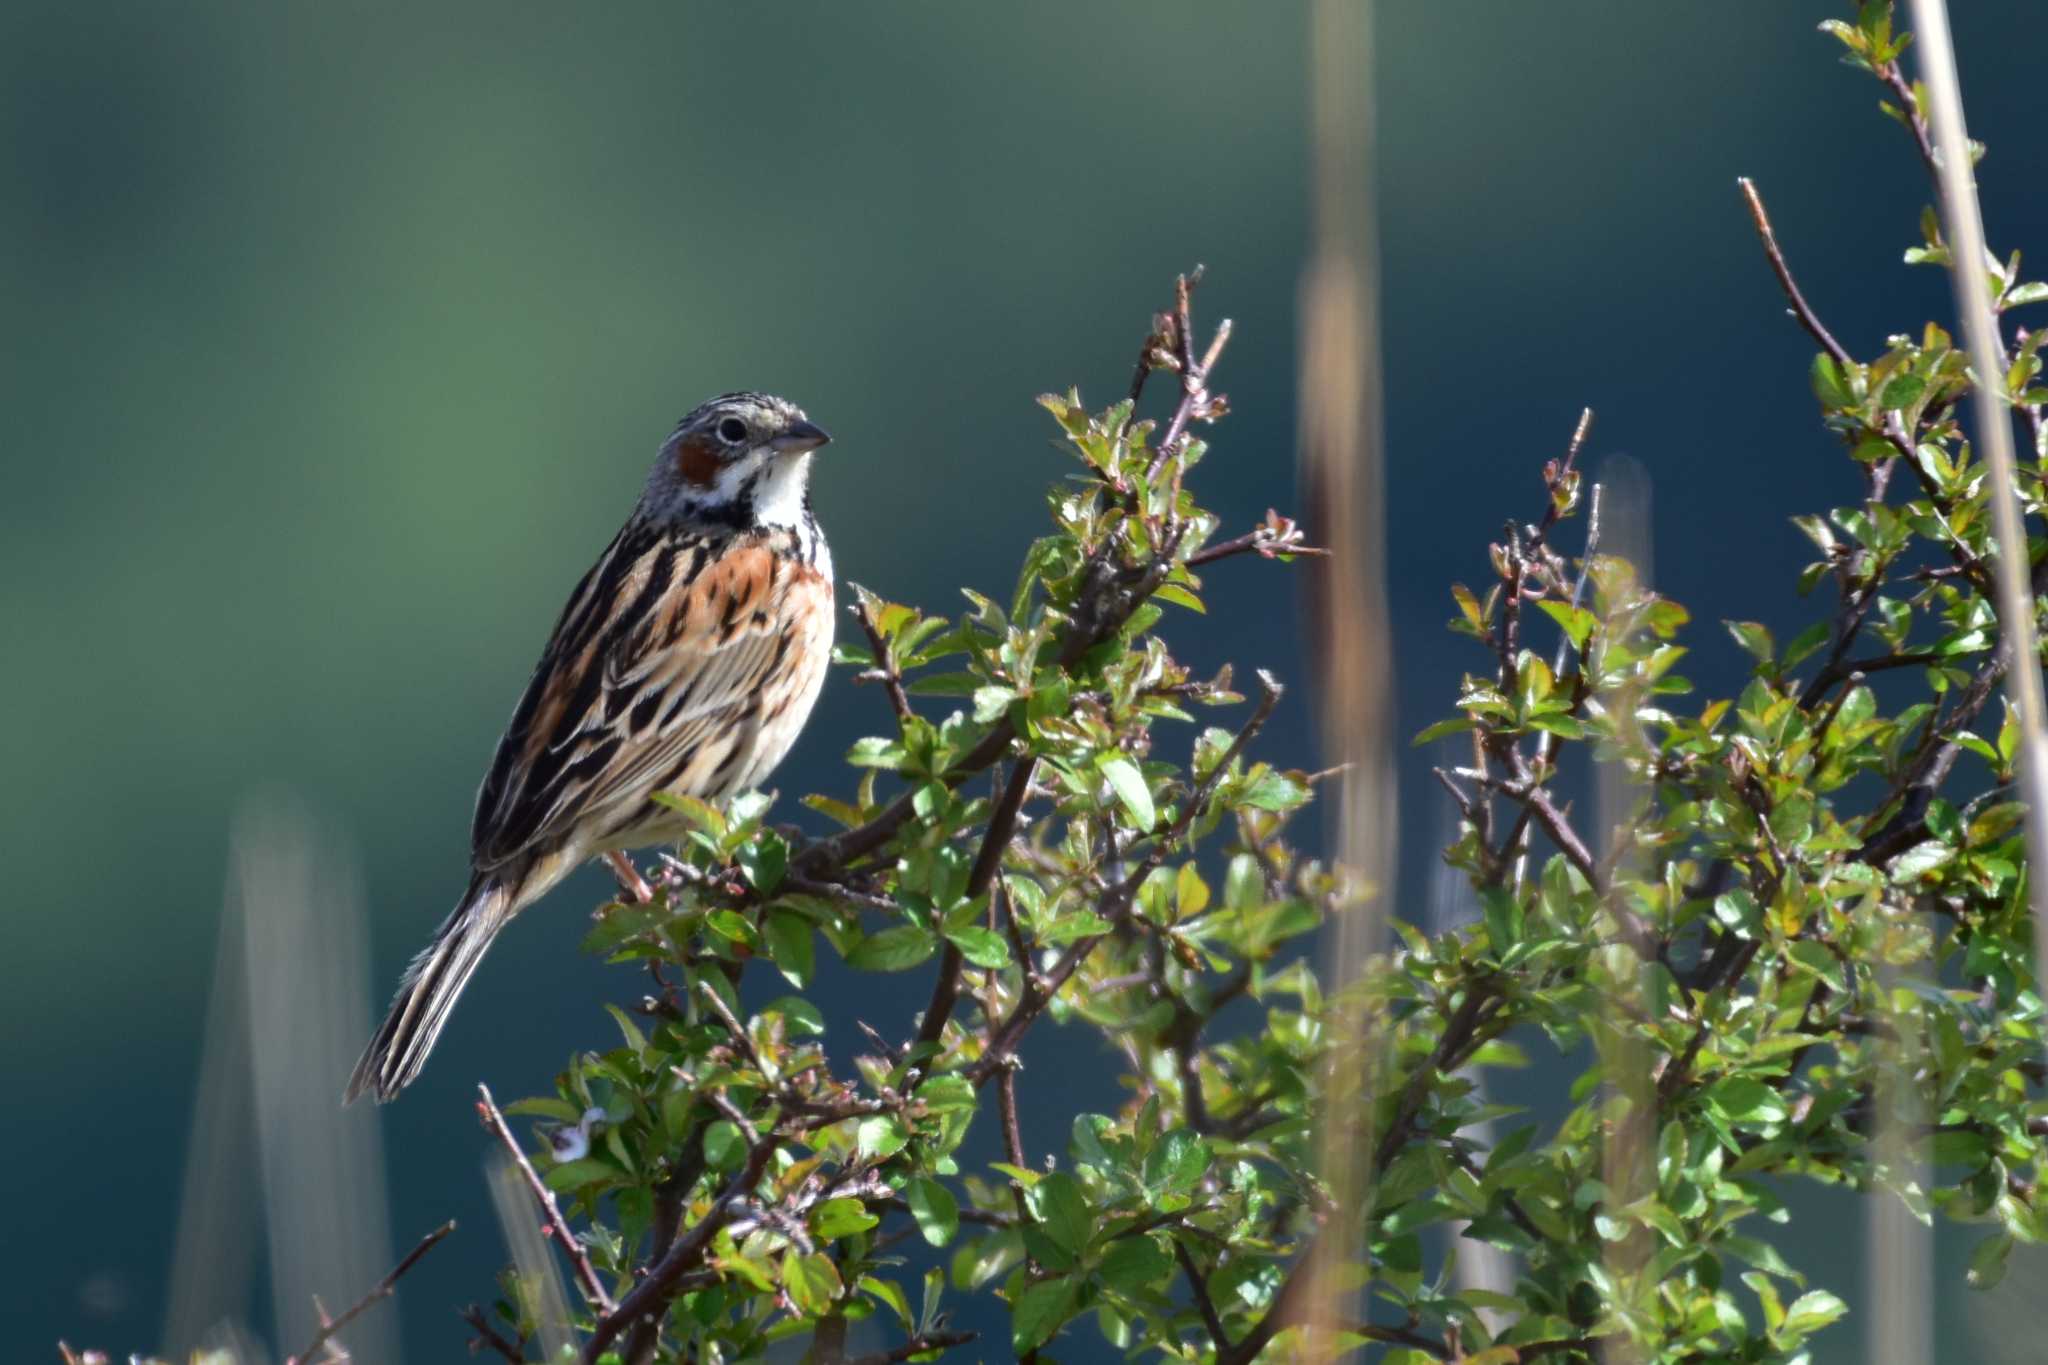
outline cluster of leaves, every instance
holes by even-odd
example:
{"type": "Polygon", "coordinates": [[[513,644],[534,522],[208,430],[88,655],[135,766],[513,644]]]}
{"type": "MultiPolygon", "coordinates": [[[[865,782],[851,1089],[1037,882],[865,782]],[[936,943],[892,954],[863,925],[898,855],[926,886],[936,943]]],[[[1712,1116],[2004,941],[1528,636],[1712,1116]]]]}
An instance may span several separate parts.
{"type": "MultiPolygon", "coordinates": [[[[1795,521],[1820,552],[1797,586],[1830,592],[1831,610],[1781,646],[1759,622],[1726,623],[1754,666],[1740,695],[1687,704],[1693,686],[1678,673],[1689,614],[1645,589],[1627,564],[1589,551],[1575,567],[1551,548],[1551,531],[1583,498],[1572,454],[1546,468],[1549,506],[1493,550],[1498,581],[1483,596],[1460,589],[1454,629],[1488,646],[1491,668],[1466,680],[1457,715],[1426,734],[1470,733],[1471,760],[1441,774],[1463,816],[1449,859],[1471,876],[1485,913],[1471,933],[1430,940],[1408,931],[1405,969],[1388,987],[1404,1055],[1416,1055],[1379,1192],[1380,1217],[1403,1217],[1410,1187],[1523,1261],[1513,1302],[1466,1294],[1407,1304],[1416,1323],[1471,1343],[1479,1307],[1518,1317],[1497,1343],[1553,1337],[1568,1325],[1651,1359],[1793,1360],[1846,1306],[1804,1280],[1754,1225],[1786,1219],[1779,1182],[1797,1176],[1903,1199],[1914,1215],[1988,1224],[1970,1267],[1972,1284],[1996,1283],[2012,1244],[2048,1234],[2037,1191],[2048,1127],[2019,804],[2012,798],[2017,720],[1993,705],[2007,660],[1994,607],[1989,481],[1955,415],[1973,377],[1946,332],[1932,323],[1865,362],[1838,345],[1792,282],[1753,187],[1744,187],[1794,312],[1821,347],[1811,374],[1822,417],[1858,469],[1862,501],[1795,521]],[[1513,1128],[1490,1151],[1457,1157],[1493,1039],[1537,1031],[1566,1056],[1590,1041],[1594,1056],[1556,1129],[1513,1128]],[[1573,745],[1605,775],[1611,827],[1586,830],[1555,792],[1573,745]],[[1524,635],[1545,617],[1562,637],[1548,659],[1524,635]]],[[[1889,106],[1933,164],[1921,90],[1904,79],[1888,4],[1826,28],[1899,98],[1889,106]]],[[[2019,330],[1998,381],[2046,458],[2038,333],[2019,330]]],[[[2048,286],[2020,279],[2018,256],[1985,263],[2000,312],[2048,297],[2048,286]]],[[[1948,262],[1933,210],[1908,262],[1948,262]]],[[[2026,463],[2018,490],[2029,519],[2042,514],[2041,468],[2026,463]]],[[[2039,593],[2044,563],[2038,541],[2027,547],[2039,593]]]]}

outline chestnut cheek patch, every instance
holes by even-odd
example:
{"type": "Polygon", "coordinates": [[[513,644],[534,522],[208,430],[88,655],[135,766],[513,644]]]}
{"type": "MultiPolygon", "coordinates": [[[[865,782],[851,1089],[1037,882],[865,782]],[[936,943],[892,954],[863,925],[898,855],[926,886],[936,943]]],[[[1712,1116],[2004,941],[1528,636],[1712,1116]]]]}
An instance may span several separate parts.
{"type": "Polygon", "coordinates": [[[707,490],[713,485],[723,464],[709,440],[702,436],[692,436],[679,443],[676,449],[675,457],[679,473],[686,482],[697,488],[707,490]]]}

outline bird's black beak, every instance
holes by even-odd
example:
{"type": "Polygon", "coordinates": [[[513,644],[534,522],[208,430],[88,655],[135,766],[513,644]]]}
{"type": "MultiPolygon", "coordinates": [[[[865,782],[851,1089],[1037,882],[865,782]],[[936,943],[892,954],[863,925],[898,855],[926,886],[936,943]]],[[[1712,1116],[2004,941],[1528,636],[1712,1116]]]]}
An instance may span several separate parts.
{"type": "Polygon", "coordinates": [[[793,423],[781,434],[773,438],[770,444],[778,454],[796,454],[815,450],[829,443],[832,438],[824,429],[806,420],[800,420],[793,423]]]}

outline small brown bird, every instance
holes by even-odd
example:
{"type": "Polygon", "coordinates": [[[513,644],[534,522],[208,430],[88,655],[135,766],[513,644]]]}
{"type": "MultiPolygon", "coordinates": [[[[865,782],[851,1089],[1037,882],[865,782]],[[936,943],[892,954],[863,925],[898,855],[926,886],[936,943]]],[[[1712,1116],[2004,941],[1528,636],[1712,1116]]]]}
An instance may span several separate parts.
{"type": "Polygon", "coordinates": [[[348,1081],[347,1101],[369,1090],[388,1102],[418,1075],[463,988],[492,941],[510,920],[587,859],[679,839],[685,830],[676,813],[650,799],[666,791],[717,801],[762,782],[792,746],[822,689],[832,642],[834,592],[830,551],[809,505],[809,459],[830,438],[789,401],[756,392],[715,397],[688,415],[662,446],[632,516],[570,596],[480,788],[472,833],[472,878],[462,899],[406,973],[392,1007],[348,1081]]]}

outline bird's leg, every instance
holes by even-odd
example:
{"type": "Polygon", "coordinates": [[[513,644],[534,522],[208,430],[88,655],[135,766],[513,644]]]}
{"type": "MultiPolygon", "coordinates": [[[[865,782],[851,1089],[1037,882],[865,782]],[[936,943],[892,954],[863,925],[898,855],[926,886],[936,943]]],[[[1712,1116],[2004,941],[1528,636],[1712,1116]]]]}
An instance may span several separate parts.
{"type": "Polygon", "coordinates": [[[643,905],[653,902],[655,892],[641,876],[627,855],[619,851],[613,851],[603,855],[604,860],[614,873],[621,889],[632,902],[643,905]]]}

